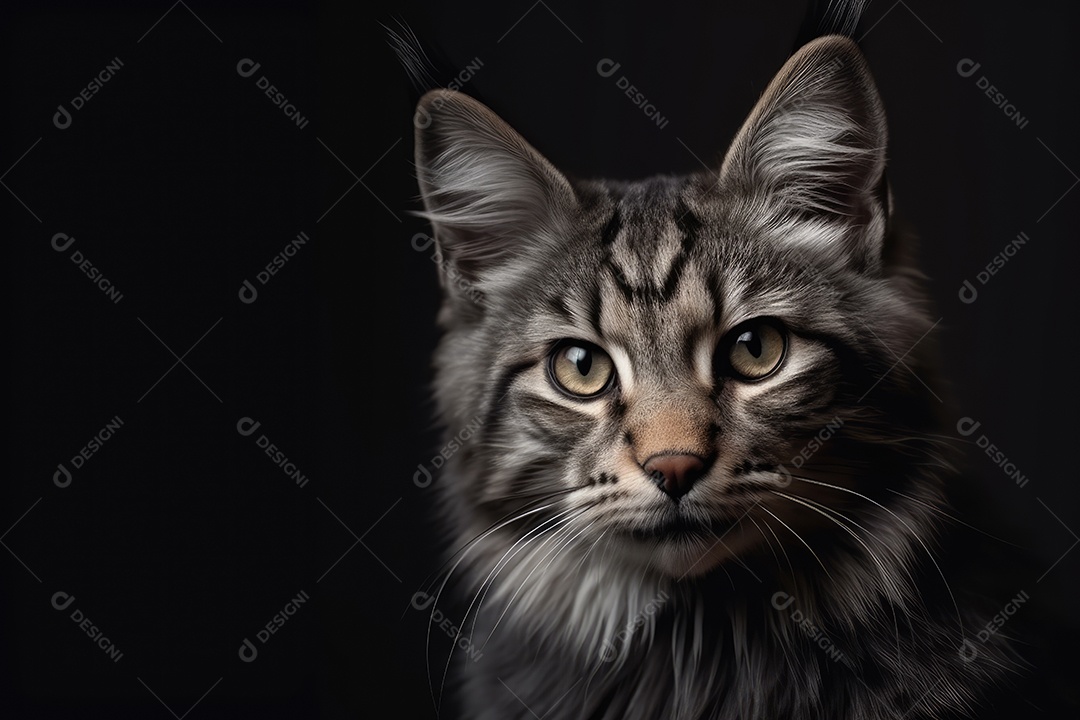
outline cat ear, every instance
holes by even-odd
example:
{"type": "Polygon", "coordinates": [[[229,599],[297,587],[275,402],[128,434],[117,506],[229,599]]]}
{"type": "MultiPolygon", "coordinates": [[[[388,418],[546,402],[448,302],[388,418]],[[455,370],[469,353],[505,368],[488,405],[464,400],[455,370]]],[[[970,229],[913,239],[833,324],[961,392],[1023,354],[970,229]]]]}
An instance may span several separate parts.
{"type": "Polygon", "coordinates": [[[536,244],[554,241],[567,213],[577,202],[568,180],[493,111],[463,93],[439,89],[423,95],[416,112],[416,167],[425,210],[418,214],[432,222],[440,250],[450,267],[468,282],[481,280],[536,244]]]}
{"type": "Polygon", "coordinates": [[[794,54],[771,82],[733,142],[722,165],[720,176],[744,191],[767,198],[769,206],[779,201],[783,221],[808,220],[805,233],[790,232],[790,241],[809,243],[830,254],[845,253],[864,268],[879,267],[888,209],[887,188],[884,179],[887,132],[883,105],[863,55],[852,41],[842,36],[827,36],[808,43],[794,54]]]}

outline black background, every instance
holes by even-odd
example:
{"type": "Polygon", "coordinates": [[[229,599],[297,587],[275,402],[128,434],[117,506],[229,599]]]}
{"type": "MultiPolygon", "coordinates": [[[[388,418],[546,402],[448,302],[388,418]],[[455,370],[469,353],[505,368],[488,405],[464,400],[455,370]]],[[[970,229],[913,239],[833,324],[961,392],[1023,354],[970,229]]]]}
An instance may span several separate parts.
{"type": "MultiPolygon", "coordinates": [[[[426,226],[407,213],[417,208],[412,152],[412,92],[379,24],[406,20],[456,68],[483,62],[463,89],[488,103],[561,168],[574,175],[630,178],[713,166],[763,88],[793,49],[805,2],[665,4],[647,9],[551,2],[389,4],[363,12],[287,3],[164,2],[84,8],[77,3],[3,9],[4,101],[2,169],[8,311],[7,471],[0,501],[0,717],[359,717],[388,700],[402,717],[434,717],[425,668],[425,615],[409,605],[440,558],[432,489],[416,487],[412,474],[440,448],[428,394],[437,295],[434,264],[409,241],[426,226]],[[116,415],[123,427],[60,489],[52,475],[116,415]],[[124,64],[62,131],[51,119],[115,57],[124,64]],[[310,479],[300,488],[255,445],[263,433],[310,479]],[[124,294],[115,305],[69,259],[77,249],[124,294]],[[302,230],[311,238],[266,285],[255,275],[302,230]],[[77,607],[124,653],[115,663],[68,616],[77,607]],[[300,129],[255,86],[264,74],[310,122],[300,129]],[[615,85],[625,74],[669,122],[660,130],[615,85]],[[311,598],[263,645],[255,634],[301,590],[311,598]],[[237,652],[246,637],[260,648],[255,662],[242,663],[237,652]],[[245,278],[260,289],[256,302],[245,305],[237,295],[245,278]],[[59,591],[75,596],[73,607],[58,612],[49,601],[59,591]],[[262,423],[250,438],[236,432],[242,416],[262,423]],[[56,232],[77,239],[65,253],[49,245],[56,232]],[[595,71],[603,57],[622,63],[612,78],[595,71]],[[252,78],[236,72],[243,57],[261,64],[252,78]]],[[[973,445],[968,459],[988,498],[1002,508],[1035,557],[1012,594],[1023,590],[1076,628],[1078,493],[1074,469],[1077,337],[1072,325],[1076,279],[1080,101],[1076,92],[1078,11],[1067,3],[1007,5],[873,2],[856,33],[878,81],[890,120],[890,174],[896,203],[922,237],[921,261],[935,299],[947,386],[930,388],[948,402],[949,433],[961,416],[978,420],[983,434],[1030,480],[1021,488],[973,445]],[[1020,231],[1031,240],[984,286],[975,277],[1020,231]],[[1029,121],[1020,129],[976,85],[984,75],[1029,121]],[[957,297],[965,278],[980,290],[974,304],[957,297]],[[964,57],[982,64],[971,78],[956,72],[964,57]]]]}

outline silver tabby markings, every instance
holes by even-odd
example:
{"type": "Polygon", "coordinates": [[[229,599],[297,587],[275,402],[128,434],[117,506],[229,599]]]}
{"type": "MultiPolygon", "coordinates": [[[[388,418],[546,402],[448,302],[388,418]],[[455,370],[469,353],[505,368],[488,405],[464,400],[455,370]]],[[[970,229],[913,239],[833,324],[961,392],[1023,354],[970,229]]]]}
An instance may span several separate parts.
{"type": "Polygon", "coordinates": [[[456,548],[450,577],[465,606],[463,628],[485,659],[453,671],[469,718],[549,717],[582,718],[841,718],[928,717],[965,709],[1005,660],[1001,646],[982,648],[976,662],[963,662],[954,651],[970,626],[934,556],[936,519],[943,511],[946,471],[930,398],[911,373],[889,372],[898,353],[921,376],[933,375],[926,334],[933,328],[902,236],[893,229],[884,174],[886,131],[882,105],[865,61],[852,42],[834,35],[810,43],[792,57],[763,94],[716,172],[631,182],[569,180],[486,107],[457,92],[435,90],[420,101],[426,122],[417,132],[417,169],[425,208],[446,265],[474,291],[467,296],[445,274],[436,396],[448,439],[476,418],[484,418],[468,445],[448,458],[439,484],[456,548]],[[802,627],[771,604],[778,591],[797,599],[802,627]]]}

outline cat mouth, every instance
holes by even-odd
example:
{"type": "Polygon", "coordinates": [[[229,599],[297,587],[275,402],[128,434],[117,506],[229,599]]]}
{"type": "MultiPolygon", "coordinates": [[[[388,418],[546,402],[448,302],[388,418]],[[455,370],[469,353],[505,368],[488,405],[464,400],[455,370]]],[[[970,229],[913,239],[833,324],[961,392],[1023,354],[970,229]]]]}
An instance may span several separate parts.
{"type": "Polygon", "coordinates": [[[679,513],[666,516],[658,521],[642,527],[636,527],[629,530],[628,534],[635,540],[643,542],[650,542],[690,538],[697,539],[723,535],[735,524],[735,520],[695,518],[679,513]]]}

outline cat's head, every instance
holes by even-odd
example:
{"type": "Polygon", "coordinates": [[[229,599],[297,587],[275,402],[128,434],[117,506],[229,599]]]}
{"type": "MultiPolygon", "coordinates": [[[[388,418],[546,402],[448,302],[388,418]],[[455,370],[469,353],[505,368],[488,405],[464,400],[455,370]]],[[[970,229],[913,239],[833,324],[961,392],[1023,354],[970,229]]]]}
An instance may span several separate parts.
{"type": "MultiPolygon", "coordinates": [[[[447,477],[449,499],[474,534],[513,514],[519,518],[496,531],[511,538],[555,536],[582,553],[603,540],[606,555],[677,578],[703,574],[731,557],[745,557],[780,542],[789,552],[852,545],[839,516],[873,529],[900,495],[927,497],[910,468],[926,461],[912,444],[929,425],[919,342],[930,328],[909,268],[898,262],[885,178],[886,128],[882,103],[862,55],[848,39],[832,36],[811,42],[792,57],[768,87],[714,172],[630,182],[572,181],[487,108],[460,93],[442,90],[425,95],[418,110],[416,157],[425,216],[434,226],[444,290],[436,392],[451,437],[470,429],[447,477]],[[834,536],[831,546],[814,543],[820,532],[834,536]]],[[[888,532],[907,534],[894,522],[888,532]]]]}

